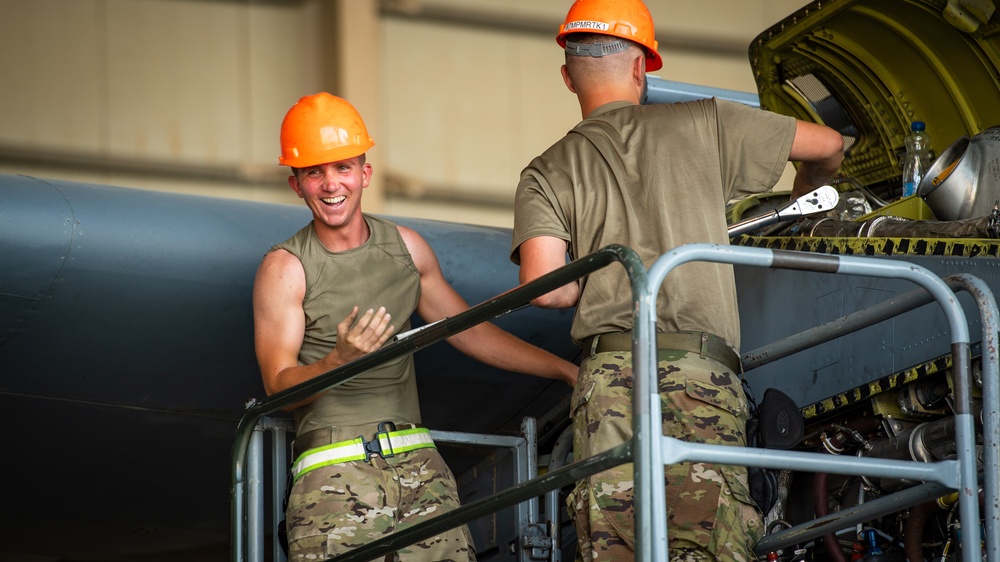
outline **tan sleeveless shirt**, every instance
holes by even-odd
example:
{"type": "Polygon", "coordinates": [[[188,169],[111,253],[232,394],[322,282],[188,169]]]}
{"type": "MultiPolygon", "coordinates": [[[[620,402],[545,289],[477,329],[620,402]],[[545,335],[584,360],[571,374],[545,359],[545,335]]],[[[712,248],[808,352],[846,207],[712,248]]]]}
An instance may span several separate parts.
{"type": "MultiPolygon", "coordinates": [[[[385,306],[399,332],[407,330],[420,297],[420,276],[394,222],[365,214],[371,235],[362,246],[343,252],[331,252],[319,241],[312,222],[288,240],[274,247],[289,251],[303,264],[306,280],[306,292],[303,302],[306,323],[303,343],[299,355],[299,364],[311,364],[328,354],[336,345],[338,325],[357,304],[361,312],[385,306]]],[[[407,423],[420,423],[420,418],[412,354],[384,364],[334,388],[318,399],[295,410],[296,429],[299,434],[321,427],[368,424],[386,420],[407,423]]]]}

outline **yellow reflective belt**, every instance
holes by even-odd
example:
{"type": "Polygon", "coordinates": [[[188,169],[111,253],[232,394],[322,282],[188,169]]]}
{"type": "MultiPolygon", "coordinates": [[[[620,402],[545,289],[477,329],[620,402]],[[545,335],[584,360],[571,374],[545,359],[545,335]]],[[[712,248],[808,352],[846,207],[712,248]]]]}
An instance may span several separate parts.
{"type": "Polygon", "coordinates": [[[434,448],[435,445],[427,428],[412,428],[398,431],[377,433],[374,440],[366,442],[361,436],[351,439],[307,450],[297,458],[291,469],[294,481],[298,479],[301,475],[321,467],[353,461],[368,461],[372,454],[378,454],[385,458],[423,448],[434,448]]]}

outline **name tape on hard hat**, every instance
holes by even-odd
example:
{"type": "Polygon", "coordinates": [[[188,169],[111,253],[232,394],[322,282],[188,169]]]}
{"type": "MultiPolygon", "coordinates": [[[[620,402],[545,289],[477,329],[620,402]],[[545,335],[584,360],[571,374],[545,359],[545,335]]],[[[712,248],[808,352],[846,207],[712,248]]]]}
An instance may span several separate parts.
{"type": "Polygon", "coordinates": [[[606,31],[610,28],[609,24],[603,22],[584,20],[566,23],[564,26],[564,32],[566,32],[575,29],[592,29],[602,31],[606,31]]]}

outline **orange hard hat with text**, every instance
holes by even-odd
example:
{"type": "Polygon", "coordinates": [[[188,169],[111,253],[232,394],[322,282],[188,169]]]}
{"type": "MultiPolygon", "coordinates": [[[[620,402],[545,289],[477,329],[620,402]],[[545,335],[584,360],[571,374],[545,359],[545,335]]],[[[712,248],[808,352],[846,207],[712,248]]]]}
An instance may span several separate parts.
{"type": "Polygon", "coordinates": [[[325,92],[302,97],[287,113],[281,125],[280,139],[281,151],[278,164],[299,168],[339,161],[362,155],[375,144],[357,110],[346,100],[325,92]]]}
{"type": "Polygon", "coordinates": [[[566,36],[573,33],[597,33],[630,40],[643,46],[646,51],[646,71],[654,71],[662,68],[662,59],[657,51],[658,43],[655,38],[654,25],[650,11],[641,0],[576,0],[567,14],[565,22],[561,25],[556,40],[561,47],[566,47],[566,36]]]}

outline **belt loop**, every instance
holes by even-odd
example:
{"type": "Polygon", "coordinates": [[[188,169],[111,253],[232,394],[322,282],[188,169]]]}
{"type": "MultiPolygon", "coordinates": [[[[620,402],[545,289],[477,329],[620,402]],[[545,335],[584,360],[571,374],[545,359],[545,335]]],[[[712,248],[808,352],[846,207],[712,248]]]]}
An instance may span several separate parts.
{"type": "Polygon", "coordinates": [[[601,334],[597,334],[592,338],[591,345],[590,354],[588,355],[595,355],[597,351],[597,345],[599,340],[601,336],[601,334]]]}
{"type": "Polygon", "coordinates": [[[700,349],[700,355],[702,359],[705,359],[708,355],[709,334],[706,332],[701,332],[700,335],[701,342],[700,349]]]}

